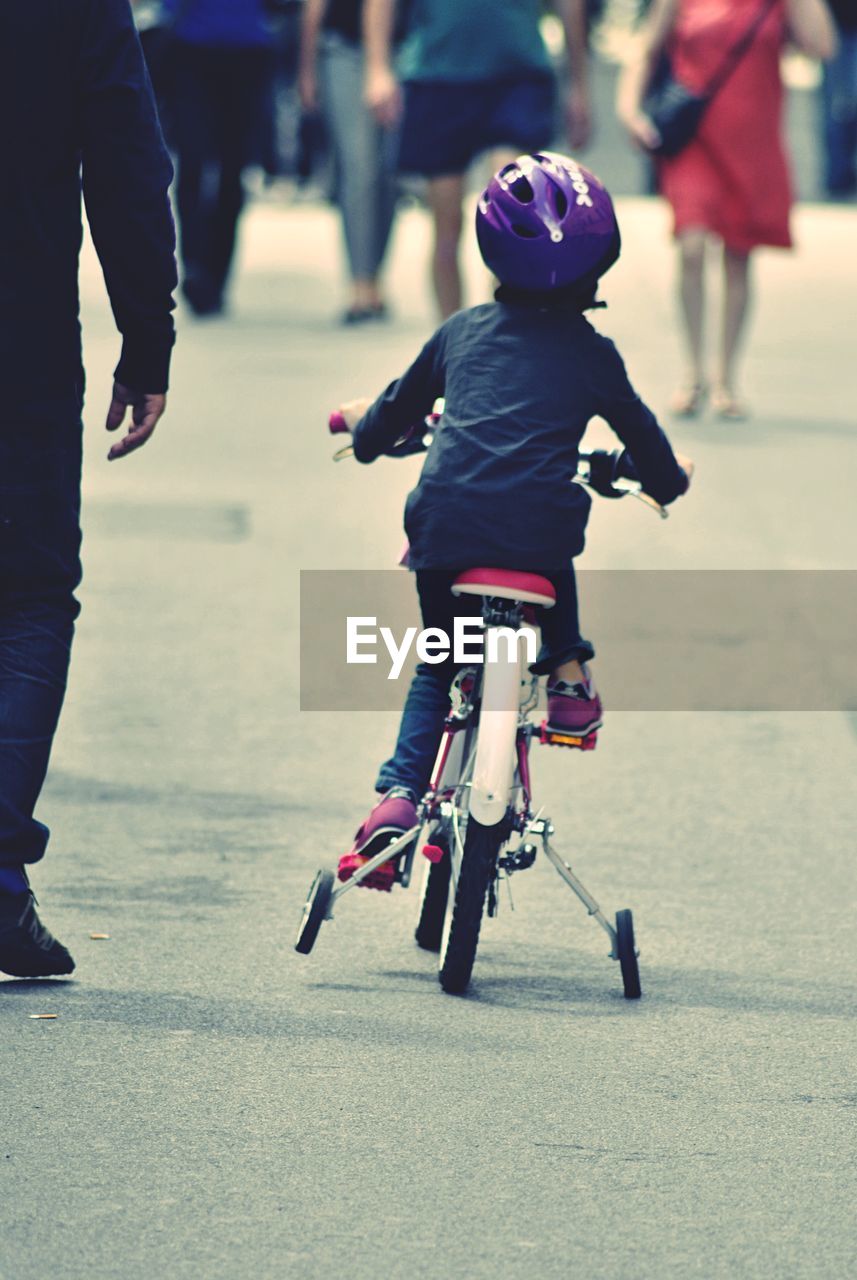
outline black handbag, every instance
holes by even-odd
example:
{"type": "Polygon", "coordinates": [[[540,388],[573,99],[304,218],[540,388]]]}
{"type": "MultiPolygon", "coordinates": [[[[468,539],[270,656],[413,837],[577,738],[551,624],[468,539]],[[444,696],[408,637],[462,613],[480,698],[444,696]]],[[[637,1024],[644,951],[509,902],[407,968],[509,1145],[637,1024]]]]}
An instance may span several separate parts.
{"type": "Polygon", "coordinates": [[[732,74],[751,45],[767,16],[779,0],[765,0],[747,29],[727,53],[701,93],[693,91],[674,76],[668,53],[663,53],[643,104],[643,109],[657,129],[661,140],[659,145],[651,150],[653,154],[668,157],[675,156],[690,143],[698,131],[705,113],[719,91],[732,74]]]}

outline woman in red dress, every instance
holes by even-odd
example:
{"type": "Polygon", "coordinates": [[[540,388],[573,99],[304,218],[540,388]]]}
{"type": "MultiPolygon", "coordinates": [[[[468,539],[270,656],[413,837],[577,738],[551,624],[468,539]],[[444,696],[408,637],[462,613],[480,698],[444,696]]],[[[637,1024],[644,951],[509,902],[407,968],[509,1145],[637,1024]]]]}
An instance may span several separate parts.
{"type": "Polygon", "coordinates": [[[709,392],[703,335],[706,248],[713,237],[722,243],[724,276],[721,339],[716,376],[710,390],[713,408],[723,418],[742,418],[745,411],[736,394],[735,367],[749,299],[749,259],[757,246],[790,247],[791,182],[781,132],[783,89],[780,72],[780,55],[787,39],[810,56],[829,59],[835,47],[834,28],[824,0],[654,0],[642,36],[639,55],[627,68],[619,85],[618,113],[636,144],[655,152],[661,139],[642,105],[663,51],[668,52],[673,75],[691,90],[703,93],[743,36],[762,18],[751,42],[716,93],[693,140],[676,156],[657,160],[659,188],[672,207],[680,260],[680,303],[689,361],[688,379],[676,390],[671,407],[679,416],[698,414],[709,392]]]}

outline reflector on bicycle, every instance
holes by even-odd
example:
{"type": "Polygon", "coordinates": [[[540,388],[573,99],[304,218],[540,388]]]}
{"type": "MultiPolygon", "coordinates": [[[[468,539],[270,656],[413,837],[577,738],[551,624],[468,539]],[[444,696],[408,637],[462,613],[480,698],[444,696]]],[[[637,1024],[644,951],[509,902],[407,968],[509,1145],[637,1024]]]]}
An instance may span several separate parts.
{"type": "Polygon", "coordinates": [[[597,732],[592,732],[584,736],[576,736],[560,730],[551,729],[546,722],[542,722],[539,739],[542,744],[570,747],[582,750],[593,750],[597,745],[597,732]]]}

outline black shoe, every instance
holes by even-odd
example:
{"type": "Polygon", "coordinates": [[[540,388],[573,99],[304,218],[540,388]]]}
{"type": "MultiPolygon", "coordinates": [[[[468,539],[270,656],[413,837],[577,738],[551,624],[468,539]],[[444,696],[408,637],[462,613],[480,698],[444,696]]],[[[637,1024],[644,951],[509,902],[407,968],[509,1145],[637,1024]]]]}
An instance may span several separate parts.
{"type": "Polygon", "coordinates": [[[381,302],[367,306],[352,305],[342,314],[342,324],[346,326],[360,325],[368,322],[385,320],[389,317],[386,303],[381,302]]]}
{"type": "Polygon", "coordinates": [[[182,283],[182,292],[189,306],[197,317],[207,317],[220,315],[224,309],[223,291],[206,277],[197,275],[188,275],[182,283]]]}
{"type": "Polygon", "coordinates": [[[75,963],[69,952],[42,924],[35,909],[35,898],[31,892],[0,896],[0,972],[17,977],[44,977],[68,974],[74,970],[75,963]]]}

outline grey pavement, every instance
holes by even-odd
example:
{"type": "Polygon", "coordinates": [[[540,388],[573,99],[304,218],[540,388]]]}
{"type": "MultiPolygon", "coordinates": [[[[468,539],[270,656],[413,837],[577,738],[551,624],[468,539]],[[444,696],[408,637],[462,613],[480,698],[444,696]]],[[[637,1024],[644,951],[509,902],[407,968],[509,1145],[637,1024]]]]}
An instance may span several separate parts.
{"type": "MultiPolygon", "coordinates": [[[[662,1277],[843,1278],[855,1267],[855,865],[857,720],[843,713],[610,714],[596,753],[538,751],[535,785],[557,827],[557,844],[608,911],[633,906],[640,944],[644,1000],[625,1003],[602,935],[546,864],[515,878],[515,910],[486,925],[470,997],[443,996],[430,957],[412,945],[415,893],[348,895],[307,959],[291,949],[303,898],[317,866],[334,864],[370,800],[374,767],[389,749],[395,716],[298,712],[298,591],[300,568],[388,568],[399,549],[401,505],[417,463],[331,464],[325,416],[344,397],[376,390],[402,369],[431,328],[422,271],[428,230],[416,210],[399,223],[390,278],[395,322],[369,330],[339,330],[339,242],[329,210],[268,204],[250,212],[232,317],[199,324],[183,315],[169,415],[144,453],[110,466],[101,421],[117,345],[91,254],[83,271],[89,380],[83,605],[69,697],[40,814],[55,831],[48,858],[33,876],[46,918],[79,959],[72,982],[0,982],[3,1119],[0,1147],[0,1275],[5,1280],[284,1277],[567,1277],[656,1280],[662,1277]]],[[[854,319],[856,215],[850,210],[805,206],[798,214],[799,254],[763,256],[746,389],[756,413],[745,425],[702,419],[673,433],[700,466],[691,497],[663,524],[632,502],[596,507],[584,562],[590,568],[857,569],[854,319]]],[[[641,391],[662,409],[678,373],[666,217],[658,204],[629,199],[620,205],[626,247],[597,323],[616,338],[641,391]]],[[[812,618],[795,608],[807,664],[818,662],[812,618]]],[[[473,294],[485,284],[472,252],[468,267],[473,294]]]]}

